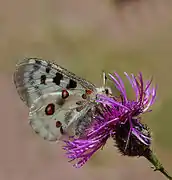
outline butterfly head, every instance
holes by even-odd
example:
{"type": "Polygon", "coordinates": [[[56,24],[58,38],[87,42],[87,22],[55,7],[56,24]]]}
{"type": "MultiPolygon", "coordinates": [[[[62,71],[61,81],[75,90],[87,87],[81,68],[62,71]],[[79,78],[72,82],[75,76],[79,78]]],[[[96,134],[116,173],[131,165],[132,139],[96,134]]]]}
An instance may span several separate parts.
{"type": "Polygon", "coordinates": [[[97,92],[97,94],[104,94],[108,96],[111,96],[112,95],[112,91],[110,87],[106,87],[102,86],[104,87],[96,88],[97,92]]]}
{"type": "Polygon", "coordinates": [[[95,89],[97,89],[97,93],[100,94],[104,94],[108,96],[112,96],[112,92],[111,88],[107,86],[107,79],[108,79],[105,72],[103,70],[102,77],[103,82],[102,83],[102,87],[98,88],[95,89]]]}

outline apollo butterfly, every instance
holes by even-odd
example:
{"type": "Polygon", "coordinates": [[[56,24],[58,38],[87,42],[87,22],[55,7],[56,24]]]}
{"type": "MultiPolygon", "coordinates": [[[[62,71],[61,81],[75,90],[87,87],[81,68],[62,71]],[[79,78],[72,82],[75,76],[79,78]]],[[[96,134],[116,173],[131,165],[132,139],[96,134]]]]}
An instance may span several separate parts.
{"type": "Polygon", "coordinates": [[[92,121],[94,115],[94,111],[97,104],[95,101],[97,94],[103,93],[107,95],[107,96],[111,94],[111,89],[105,86],[106,82],[106,77],[104,72],[103,87],[98,88],[93,84],[82,78],[77,76],[73,73],[62,67],[54,63],[44,60],[37,58],[28,58],[19,62],[16,66],[16,70],[14,74],[14,82],[18,93],[20,97],[29,108],[29,123],[35,132],[45,139],[51,141],[57,141],[61,139],[66,135],[82,135],[86,126],[92,121]]]}

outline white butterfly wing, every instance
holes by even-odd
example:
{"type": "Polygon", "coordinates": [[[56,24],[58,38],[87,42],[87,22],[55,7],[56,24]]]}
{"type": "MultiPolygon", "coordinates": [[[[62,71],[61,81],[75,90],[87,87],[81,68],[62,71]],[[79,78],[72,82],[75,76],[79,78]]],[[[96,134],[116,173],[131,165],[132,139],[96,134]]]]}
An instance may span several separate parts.
{"type": "Polygon", "coordinates": [[[50,93],[42,96],[35,101],[32,105],[30,109],[29,116],[29,120],[30,124],[36,133],[37,133],[42,137],[47,140],[52,141],[56,141],[64,137],[69,135],[73,135],[75,129],[70,129],[70,133],[68,130],[68,127],[71,123],[72,122],[78,119],[81,115],[81,114],[86,113],[86,109],[90,108],[87,106],[82,110],[79,113],[77,110],[78,105],[76,105],[76,101],[80,98],[78,95],[78,97],[71,95],[70,94],[69,98],[63,101],[61,98],[61,94],[55,93],[50,93]]]}
{"type": "Polygon", "coordinates": [[[17,68],[14,74],[14,81],[18,92],[21,98],[26,104],[30,109],[29,116],[29,120],[30,124],[34,130],[38,134],[45,139],[52,141],[57,141],[64,135],[68,134],[68,127],[70,124],[70,130],[75,130],[71,125],[90,109],[89,104],[83,99],[83,95],[87,89],[88,89],[96,93],[96,89],[94,85],[79,77],[65,69],[53,63],[43,60],[35,58],[29,58],[17,64],[17,68]],[[76,103],[80,101],[85,103],[84,107],[82,102],[81,106],[76,103]],[[81,108],[81,110],[77,110],[77,108],[81,108]]]}
{"type": "Polygon", "coordinates": [[[77,76],[73,73],[54,63],[52,63],[48,61],[37,58],[28,58],[23,60],[16,65],[16,70],[14,74],[14,82],[18,92],[22,100],[30,107],[33,102],[38,98],[43,95],[48,93],[60,91],[65,88],[66,89],[74,90],[77,89],[82,90],[89,89],[93,91],[96,89],[94,85],[84,79],[77,76]]]}

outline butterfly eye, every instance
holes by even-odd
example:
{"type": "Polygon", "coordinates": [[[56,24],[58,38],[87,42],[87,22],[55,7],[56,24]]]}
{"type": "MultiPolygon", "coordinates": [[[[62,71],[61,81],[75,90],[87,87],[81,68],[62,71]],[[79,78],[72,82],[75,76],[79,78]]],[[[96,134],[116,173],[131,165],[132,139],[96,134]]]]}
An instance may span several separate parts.
{"type": "Polygon", "coordinates": [[[48,104],[45,109],[45,114],[48,115],[53,115],[55,111],[55,106],[52,102],[51,104],[48,104]]]}
{"type": "Polygon", "coordinates": [[[60,121],[56,121],[56,127],[59,128],[63,125],[62,124],[60,121]]]}
{"type": "Polygon", "coordinates": [[[109,94],[109,90],[107,89],[105,89],[105,94],[108,95],[109,94]]]}
{"type": "Polygon", "coordinates": [[[62,90],[62,98],[65,99],[69,96],[69,92],[66,90],[62,90]]]}

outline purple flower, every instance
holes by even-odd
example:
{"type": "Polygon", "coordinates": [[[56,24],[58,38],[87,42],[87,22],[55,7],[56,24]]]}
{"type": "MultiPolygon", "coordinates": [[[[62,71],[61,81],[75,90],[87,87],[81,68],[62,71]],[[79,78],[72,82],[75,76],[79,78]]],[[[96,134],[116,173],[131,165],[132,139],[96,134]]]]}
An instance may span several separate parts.
{"type": "Polygon", "coordinates": [[[96,108],[94,115],[92,118],[92,122],[85,131],[84,135],[79,137],[73,137],[66,141],[64,141],[66,145],[63,148],[67,151],[68,157],[71,161],[76,160],[75,167],[81,167],[97,150],[101,148],[105,145],[108,138],[111,137],[116,141],[116,145],[122,154],[132,156],[140,156],[144,154],[145,147],[149,147],[151,143],[151,139],[149,130],[146,126],[141,123],[140,115],[148,111],[149,107],[154,103],[156,95],[156,88],[151,88],[152,80],[144,82],[141,72],[136,78],[132,73],[130,77],[127,73],[124,73],[129,81],[133,89],[136,96],[134,100],[130,100],[127,96],[125,87],[123,81],[117,73],[114,72],[115,76],[109,75],[114,82],[115,86],[120,92],[120,97],[109,97],[98,93],[96,102],[98,103],[95,108],[96,108]]]}

